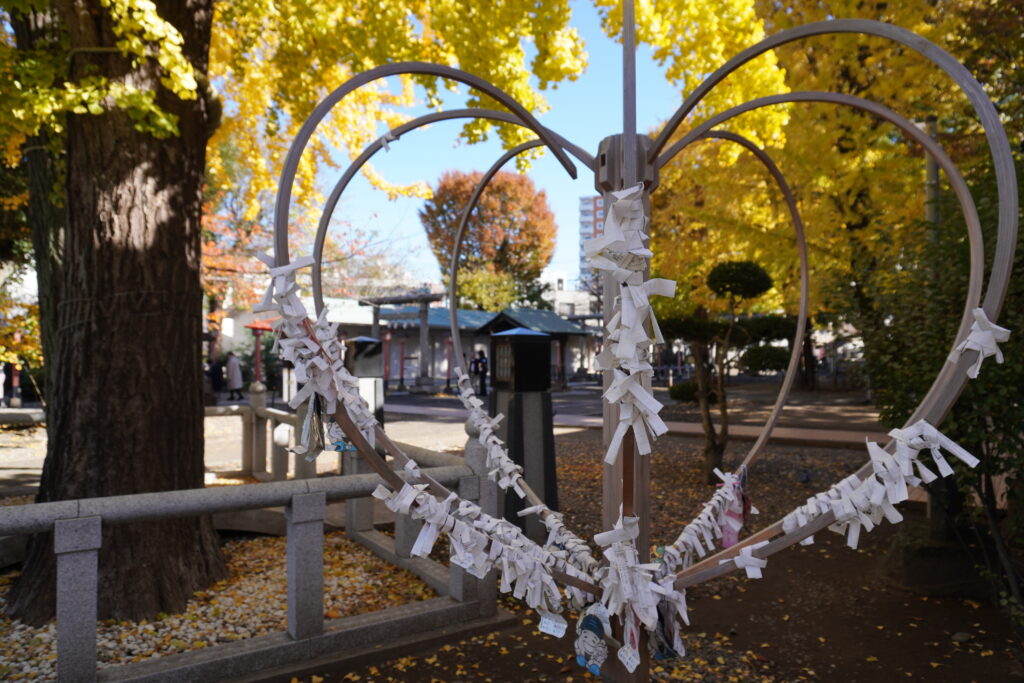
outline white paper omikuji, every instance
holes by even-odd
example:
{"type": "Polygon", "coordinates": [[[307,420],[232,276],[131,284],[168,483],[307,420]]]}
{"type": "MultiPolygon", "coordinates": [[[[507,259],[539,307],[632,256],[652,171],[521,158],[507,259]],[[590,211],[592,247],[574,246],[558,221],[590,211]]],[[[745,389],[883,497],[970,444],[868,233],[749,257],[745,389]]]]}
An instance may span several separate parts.
{"type": "Polygon", "coordinates": [[[615,464],[623,439],[629,430],[633,431],[638,452],[642,455],[650,454],[652,441],[668,430],[658,414],[662,406],[645,386],[654,372],[649,362],[651,339],[658,342],[664,342],[649,300],[651,296],[674,296],[675,282],[657,278],[644,282],[643,277],[652,252],[644,246],[646,223],[643,207],[643,185],[639,185],[612,193],[607,210],[603,235],[584,242],[583,249],[591,269],[609,274],[621,285],[620,294],[615,300],[613,314],[607,326],[605,347],[596,359],[597,370],[613,370],[612,383],[603,396],[607,402],[619,405],[619,420],[606,451],[605,462],[615,464]]]}
{"type": "MultiPolygon", "coordinates": [[[[507,447],[494,432],[503,418],[502,413],[490,418],[483,407],[483,403],[474,393],[471,377],[463,372],[462,367],[455,367],[459,397],[469,414],[469,421],[478,429],[478,440],[486,449],[486,462],[490,477],[504,490],[512,490],[521,498],[526,497],[521,485],[523,469],[508,457],[507,447]]],[[[566,528],[560,515],[553,513],[545,506],[534,506],[523,512],[541,515],[543,522],[550,532],[546,549],[557,557],[563,560],[587,577],[591,577],[598,564],[586,543],[566,528]]],[[[572,594],[577,597],[581,595],[578,591],[572,594]]]]}
{"type": "MultiPolygon", "coordinates": [[[[413,555],[428,556],[441,533],[447,533],[452,546],[451,561],[481,579],[494,567],[502,573],[502,590],[511,590],[531,607],[552,614],[562,609],[562,595],[550,572],[555,568],[576,578],[593,581],[592,573],[597,564],[584,544],[565,528],[560,516],[548,514],[545,520],[552,538],[559,546],[554,553],[528,540],[516,526],[481,513],[480,507],[453,494],[440,501],[427,491],[426,483],[406,484],[396,492],[382,485],[373,494],[394,511],[425,521],[412,549],[413,555]]],[[[298,294],[295,272],[314,263],[311,257],[301,258],[285,266],[275,267],[272,257],[260,254],[260,259],[271,268],[271,283],[264,300],[268,310],[277,310],[283,319],[276,326],[275,351],[292,364],[303,384],[290,403],[294,409],[318,394],[331,414],[341,406],[372,446],[378,424],[358,391],[358,381],[345,369],[343,361],[344,348],[337,338],[337,326],[328,322],[326,307],[315,321],[310,321],[298,294]]],[[[481,432],[481,441],[488,449],[488,464],[499,483],[524,495],[519,485],[521,470],[509,459],[501,441],[493,432],[502,417],[488,418],[470,387],[469,395],[463,395],[481,432]]],[[[313,411],[308,411],[297,452],[308,451],[313,411]]],[[[587,595],[573,587],[565,592],[574,605],[583,605],[587,595]]],[[[423,472],[410,460],[403,469],[418,480],[423,472]]],[[[336,441],[339,430],[334,424],[329,432],[336,441]]]]}
{"type": "Polygon", "coordinates": [[[967,338],[955,347],[948,360],[955,363],[966,350],[974,350],[978,351],[978,357],[974,364],[968,369],[967,374],[972,379],[977,378],[984,359],[994,355],[997,363],[1003,363],[1003,355],[997,344],[1008,341],[1010,334],[1010,330],[999,326],[989,320],[983,308],[974,308],[972,314],[975,319],[967,338]]]}
{"type": "MultiPolygon", "coordinates": [[[[941,477],[949,476],[954,472],[939,450],[944,449],[969,467],[975,467],[980,461],[923,419],[912,425],[889,432],[896,442],[895,454],[890,454],[875,442],[866,443],[873,471],[862,480],[853,474],[827,490],[809,498],[806,503],[783,517],[783,530],[788,534],[827,512],[832,512],[836,520],[828,528],[834,532],[847,534],[847,546],[855,549],[858,545],[861,528],[869,532],[884,519],[895,524],[904,519],[895,506],[909,497],[908,487],[932,481],[939,477],[920,461],[921,450],[929,449],[941,477]]],[[[813,542],[813,537],[809,537],[801,543],[807,544],[813,542]]]]}

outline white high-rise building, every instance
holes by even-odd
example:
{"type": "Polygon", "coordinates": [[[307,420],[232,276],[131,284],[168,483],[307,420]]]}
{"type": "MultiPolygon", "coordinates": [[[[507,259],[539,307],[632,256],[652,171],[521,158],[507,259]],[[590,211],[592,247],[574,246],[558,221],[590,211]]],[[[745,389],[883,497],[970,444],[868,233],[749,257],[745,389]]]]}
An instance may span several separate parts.
{"type": "Polygon", "coordinates": [[[603,205],[603,196],[595,196],[581,197],[579,201],[579,230],[580,234],[579,253],[579,289],[589,291],[596,291],[595,275],[590,269],[586,261],[583,248],[584,241],[602,235],[604,231],[604,221],[605,213],[603,205]]]}

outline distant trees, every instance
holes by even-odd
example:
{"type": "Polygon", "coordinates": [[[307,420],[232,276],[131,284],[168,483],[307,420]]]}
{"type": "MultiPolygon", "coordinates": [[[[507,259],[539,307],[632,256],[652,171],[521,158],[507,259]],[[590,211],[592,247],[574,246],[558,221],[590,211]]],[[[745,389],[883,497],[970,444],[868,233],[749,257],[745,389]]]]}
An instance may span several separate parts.
{"type": "MultiPolygon", "coordinates": [[[[457,282],[460,305],[495,311],[519,302],[538,307],[542,305],[541,295],[543,290],[538,281],[542,271],[550,261],[554,251],[556,226],[544,192],[537,192],[530,178],[509,172],[498,172],[490,182],[470,216],[460,253],[457,282]]],[[[431,199],[427,200],[419,215],[446,283],[460,217],[482,175],[478,172],[468,173],[449,171],[442,175],[431,199]]]]}
{"type": "MultiPolygon", "coordinates": [[[[734,344],[739,308],[768,292],[774,286],[771,277],[758,264],[748,261],[723,262],[712,268],[707,278],[707,286],[716,297],[726,303],[725,315],[712,316],[706,307],[700,305],[689,315],[664,318],[662,327],[666,336],[682,338],[688,343],[692,352],[696,383],[695,398],[700,409],[702,428],[705,436],[704,461],[708,483],[716,483],[714,469],[720,467],[729,436],[729,420],[726,387],[728,353],[734,344]],[[712,415],[712,405],[718,405],[718,429],[716,430],[712,415]]],[[[753,340],[749,334],[743,333],[743,344],[753,340]]]]}

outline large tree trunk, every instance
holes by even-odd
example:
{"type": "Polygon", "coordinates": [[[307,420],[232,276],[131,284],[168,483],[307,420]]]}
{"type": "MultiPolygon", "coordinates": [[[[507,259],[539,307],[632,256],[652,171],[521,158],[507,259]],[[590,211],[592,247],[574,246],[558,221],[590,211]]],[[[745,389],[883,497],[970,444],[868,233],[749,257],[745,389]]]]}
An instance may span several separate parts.
{"type": "MultiPolygon", "coordinates": [[[[61,289],[67,294],[58,307],[48,451],[37,500],[43,501],[203,487],[203,415],[201,369],[200,211],[207,131],[206,104],[202,98],[183,102],[159,85],[159,71],[152,61],[135,69],[120,55],[87,50],[116,44],[109,16],[97,0],[67,0],[58,6],[73,48],[72,76],[78,78],[90,68],[138,88],[158,91],[159,105],[179,118],[180,137],[161,140],[137,131],[125,112],[69,116],[67,131],[66,229],[61,289]]],[[[105,526],[100,561],[100,618],[141,618],[182,609],[193,592],[222,576],[225,570],[211,521],[206,518],[105,526]]],[[[23,571],[10,596],[9,613],[31,623],[40,623],[54,613],[54,562],[50,537],[34,537],[23,571]]],[[[206,73],[212,13],[212,0],[161,0],[158,12],[183,34],[185,55],[202,75],[206,73]]]]}
{"type": "MultiPolygon", "coordinates": [[[[63,147],[63,140],[50,131],[43,131],[29,138],[22,147],[23,162],[27,173],[29,197],[26,213],[31,231],[38,291],[41,339],[45,371],[44,396],[48,396],[52,382],[50,375],[55,365],[51,360],[56,357],[56,313],[60,300],[61,268],[64,226],[64,213],[58,201],[63,147]]],[[[55,10],[51,8],[11,13],[11,23],[14,33],[18,50],[62,52],[60,23],[55,10]]]]}

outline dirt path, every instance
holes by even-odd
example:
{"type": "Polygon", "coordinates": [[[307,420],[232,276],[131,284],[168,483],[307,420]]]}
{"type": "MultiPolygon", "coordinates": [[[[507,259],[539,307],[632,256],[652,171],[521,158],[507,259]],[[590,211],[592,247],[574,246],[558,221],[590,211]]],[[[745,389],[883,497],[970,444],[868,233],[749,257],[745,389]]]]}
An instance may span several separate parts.
{"type": "MultiPolygon", "coordinates": [[[[713,681],[898,681],[905,680],[983,682],[1024,680],[1024,670],[1016,659],[1013,636],[1003,616],[985,600],[921,597],[896,589],[882,577],[881,562],[899,527],[886,525],[862,536],[859,551],[847,548],[842,537],[827,531],[816,537],[816,544],[789,549],[772,557],[761,581],[734,575],[688,590],[691,621],[686,640],[688,655],[685,659],[655,665],[654,676],[664,680],[713,681]]],[[[324,673],[328,680],[421,681],[490,681],[595,680],[574,663],[571,640],[555,640],[536,632],[534,615],[523,611],[519,627],[344,673],[324,673]]],[[[751,474],[751,496],[763,513],[753,527],[765,525],[862,463],[864,452],[790,446],[774,448],[751,474]]],[[[653,482],[652,524],[656,543],[670,541],[711,492],[699,483],[698,441],[670,437],[660,441],[652,460],[653,482]]],[[[569,526],[585,537],[600,530],[600,433],[586,431],[557,437],[561,503],[569,526]]],[[[909,519],[921,513],[906,505],[901,508],[909,519]]],[[[739,457],[736,450],[727,466],[739,457]]]]}

